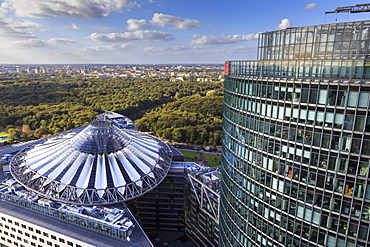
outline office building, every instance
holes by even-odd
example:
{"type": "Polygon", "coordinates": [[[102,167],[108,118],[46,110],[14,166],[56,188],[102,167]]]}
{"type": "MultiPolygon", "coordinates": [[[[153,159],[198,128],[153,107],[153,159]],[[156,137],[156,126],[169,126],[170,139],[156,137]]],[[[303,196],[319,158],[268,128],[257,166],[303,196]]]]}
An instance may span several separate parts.
{"type": "Polygon", "coordinates": [[[220,246],[298,246],[359,247],[370,246],[370,181],[369,177],[370,153],[370,117],[369,113],[370,77],[370,21],[361,21],[292,28],[259,34],[257,61],[226,61],[225,66],[225,78],[222,173],[220,204],[220,246]]]}

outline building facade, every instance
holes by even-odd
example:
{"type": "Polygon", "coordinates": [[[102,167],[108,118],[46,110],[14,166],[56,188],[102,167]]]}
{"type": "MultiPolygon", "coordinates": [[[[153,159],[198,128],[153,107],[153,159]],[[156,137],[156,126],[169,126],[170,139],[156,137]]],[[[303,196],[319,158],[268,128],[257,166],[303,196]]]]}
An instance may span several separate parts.
{"type": "Polygon", "coordinates": [[[185,216],[188,212],[191,203],[195,203],[190,196],[192,189],[189,180],[190,174],[207,170],[207,167],[193,162],[178,162],[174,161],[171,165],[170,169],[166,177],[159,185],[159,186],[146,194],[131,201],[128,204],[141,226],[148,235],[149,237],[153,237],[163,232],[168,232],[172,231],[184,236],[185,227],[186,223],[185,216]]]}
{"type": "Polygon", "coordinates": [[[370,20],[295,28],[263,33],[259,37],[257,61],[229,61],[225,63],[225,77],[222,178],[220,208],[220,246],[370,246],[370,181],[369,177],[370,153],[370,117],[369,110],[370,88],[370,20]]]}
{"type": "Polygon", "coordinates": [[[213,167],[188,174],[188,177],[190,185],[190,190],[189,197],[186,204],[187,206],[185,212],[185,233],[197,246],[204,247],[214,247],[218,246],[218,232],[219,218],[218,220],[219,204],[220,176],[219,167],[213,167]]]}

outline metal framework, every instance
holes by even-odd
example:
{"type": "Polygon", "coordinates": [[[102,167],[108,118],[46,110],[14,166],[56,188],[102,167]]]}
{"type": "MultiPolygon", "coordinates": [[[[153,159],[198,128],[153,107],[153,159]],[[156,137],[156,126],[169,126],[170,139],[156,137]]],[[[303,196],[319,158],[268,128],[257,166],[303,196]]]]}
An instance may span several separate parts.
{"type": "Polygon", "coordinates": [[[218,224],[219,223],[218,214],[219,196],[220,180],[219,178],[215,179],[205,180],[207,173],[211,174],[214,172],[219,173],[218,169],[211,168],[206,170],[203,170],[198,172],[190,173],[188,176],[191,186],[191,188],[194,193],[197,200],[199,204],[199,210],[202,210],[204,212],[218,224]]]}
{"type": "Polygon", "coordinates": [[[370,4],[358,4],[354,6],[351,6],[339,7],[334,11],[330,11],[324,13],[327,14],[343,12],[355,13],[368,12],[370,11],[370,4]]]}
{"type": "Polygon", "coordinates": [[[46,139],[41,143],[30,146],[16,154],[11,163],[11,172],[14,178],[27,188],[38,194],[54,200],[83,205],[95,205],[110,204],[133,199],[149,191],[158,185],[168,173],[172,158],[172,153],[167,144],[152,136],[134,131],[119,129],[109,121],[103,120],[96,120],[83,129],[79,129],[75,132],[72,130],[46,139]]]}

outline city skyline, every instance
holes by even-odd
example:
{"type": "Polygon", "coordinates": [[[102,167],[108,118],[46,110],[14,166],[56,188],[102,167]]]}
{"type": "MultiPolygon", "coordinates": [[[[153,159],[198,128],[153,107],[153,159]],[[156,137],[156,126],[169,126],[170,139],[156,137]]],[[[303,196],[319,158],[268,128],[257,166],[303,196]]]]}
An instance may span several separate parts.
{"type": "Polygon", "coordinates": [[[1,0],[0,5],[0,34],[1,42],[0,63],[15,64],[93,63],[106,64],[119,63],[221,63],[225,60],[255,59],[258,33],[291,27],[366,19],[368,13],[352,14],[348,13],[325,15],[325,12],[334,10],[338,7],[365,3],[365,0],[350,4],[346,1],[308,1],[292,3],[286,0],[278,2],[246,2],[233,0],[226,3],[222,1],[176,1],[176,5],[167,0],[154,1],[150,0],[133,1],[129,0],[87,0],[83,4],[70,0],[61,1],[53,0],[42,0],[30,3],[23,0],[1,0]]]}

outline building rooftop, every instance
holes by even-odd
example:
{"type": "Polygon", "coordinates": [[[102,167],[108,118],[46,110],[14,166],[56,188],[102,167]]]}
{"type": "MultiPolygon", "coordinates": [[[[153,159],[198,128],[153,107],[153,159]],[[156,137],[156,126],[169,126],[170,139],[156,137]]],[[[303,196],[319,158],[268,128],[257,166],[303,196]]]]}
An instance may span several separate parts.
{"type": "Polygon", "coordinates": [[[68,203],[91,205],[111,204],[132,199],[141,195],[152,189],[160,183],[166,175],[170,167],[172,156],[169,146],[157,138],[140,132],[119,128],[108,119],[92,121],[89,125],[71,130],[46,138],[27,147],[15,155],[11,163],[11,172],[13,177],[28,189],[47,198],[68,203]]]}
{"type": "Polygon", "coordinates": [[[0,212],[20,219],[56,232],[99,247],[112,246],[148,246],[152,246],[150,241],[125,204],[119,204],[114,207],[92,206],[69,205],[42,198],[31,192],[24,190],[23,186],[13,179],[6,179],[0,185],[0,212]],[[105,233],[103,229],[108,229],[105,233]],[[67,216],[61,212],[67,213],[67,216]]]}
{"type": "Polygon", "coordinates": [[[125,116],[118,113],[107,111],[106,112],[97,116],[99,119],[103,120],[108,119],[112,120],[114,124],[118,127],[122,129],[127,129],[136,130],[136,128],[134,122],[129,118],[125,116]]]}

